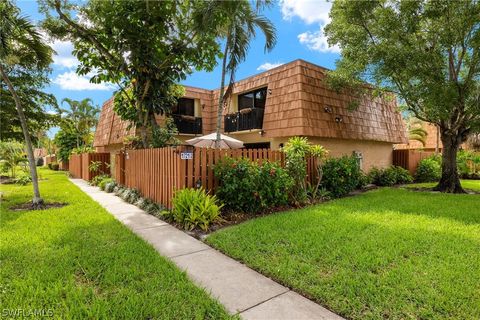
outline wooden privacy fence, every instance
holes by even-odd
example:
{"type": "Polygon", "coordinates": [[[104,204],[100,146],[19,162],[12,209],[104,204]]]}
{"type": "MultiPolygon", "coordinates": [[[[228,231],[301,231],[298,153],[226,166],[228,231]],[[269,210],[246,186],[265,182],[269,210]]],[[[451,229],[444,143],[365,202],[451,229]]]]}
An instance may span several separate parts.
{"type": "Polygon", "coordinates": [[[393,153],[392,165],[399,166],[403,168],[408,170],[413,175],[417,168],[420,161],[436,153],[432,151],[426,151],[407,149],[400,150],[394,150],[393,153]]]}
{"type": "Polygon", "coordinates": [[[69,162],[69,171],[71,175],[75,178],[80,178],[88,181],[92,179],[96,176],[102,174],[110,174],[110,153],[83,153],[85,154],[71,155],[69,162]],[[95,161],[99,161],[100,163],[98,170],[92,171],[89,170],[89,166],[95,161]]]}
{"type": "MultiPolygon", "coordinates": [[[[190,187],[202,187],[214,194],[219,182],[214,175],[213,166],[226,156],[236,158],[244,157],[260,163],[264,161],[277,161],[283,166],[285,162],[284,152],[267,149],[245,149],[225,150],[201,148],[182,147],[180,148],[170,148],[129,150],[125,153],[117,154],[115,158],[115,178],[117,182],[131,188],[137,189],[142,195],[170,208],[174,190],[190,187]]],[[[307,160],[308,178],[311,182],[316,177],[315,164],[312,159],[307,160]]]]}

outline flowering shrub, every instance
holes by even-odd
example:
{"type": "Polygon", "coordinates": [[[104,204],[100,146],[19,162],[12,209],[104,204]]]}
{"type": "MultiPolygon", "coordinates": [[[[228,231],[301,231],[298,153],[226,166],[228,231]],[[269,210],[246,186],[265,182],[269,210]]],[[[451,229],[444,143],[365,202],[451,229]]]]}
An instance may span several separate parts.
{"type": "Polygon", "coordinates": [[[265,161],[260,165],[247,159],[235,159],[227,157],[221,160],[214,168],[214,172],[220,183],[216,193],[218,197],[225,205],[228,209],[245,212],[254,213],[268,208],[288,204],[288,195],[293,183],[287,172],[276,163],[265,161]]]}

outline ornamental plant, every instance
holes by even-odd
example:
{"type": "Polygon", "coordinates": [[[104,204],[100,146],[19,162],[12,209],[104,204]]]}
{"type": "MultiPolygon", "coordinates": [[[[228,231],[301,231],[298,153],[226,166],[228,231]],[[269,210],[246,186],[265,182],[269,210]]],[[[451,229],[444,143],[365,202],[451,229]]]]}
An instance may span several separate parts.
{"type": "Polygon", "coordinates": [[[235,159],[230,157],[226,157],[214,166],[214,173],[220,184],[216,192],[218,197],[225,205],[228,209],[241,212],[254,213],[270,208],[288,204],[289,194],[293,185],[293,180],[288,174],[278,163],[265,161],[261,164],[242,158],[235,159]]]}

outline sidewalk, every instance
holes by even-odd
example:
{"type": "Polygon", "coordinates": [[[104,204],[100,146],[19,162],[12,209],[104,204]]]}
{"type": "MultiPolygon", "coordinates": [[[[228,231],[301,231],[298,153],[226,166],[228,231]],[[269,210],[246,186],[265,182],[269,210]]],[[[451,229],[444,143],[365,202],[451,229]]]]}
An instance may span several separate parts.
{"type": "Polygon", "coordinates": [[[101,205],[117,219],[123,223],[139,236],[151,244],[162,255],[172,260],[180,269],[185,270],[188,276],[198,285],[204,288],[220,301],[231,314],[239,314],[244,319],[344,319],[328,310],[234,260],[172,226],[146,213],[137,207],[127,203],[113,194],[103,192],[99,188],[90,186],[83,180],[78,179],[69,180],[101,205]]]}

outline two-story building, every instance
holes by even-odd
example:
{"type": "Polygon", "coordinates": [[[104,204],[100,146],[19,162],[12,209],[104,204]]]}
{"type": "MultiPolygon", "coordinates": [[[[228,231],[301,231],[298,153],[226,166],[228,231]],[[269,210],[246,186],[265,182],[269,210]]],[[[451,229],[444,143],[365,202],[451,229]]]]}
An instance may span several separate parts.
{"type": "MultiPolygon", "coordinates": [[[[363,98],[355,110],[350,111],[348,107],[355,98],[348,94],[340,93],[330,89],[325,82],[327,69],[302,60],[297,60],[242,80],[235,83],[231,97],[223,109],[222,132],[244,142],[245,148],[265,148],[280,149],[292,136],[306,136],[313,144],[321,144],[329,150],[331,156],[336,156],[356,154],[361,158],[362,168],[368,171],[372,166],[381,167],[391,165],[393,144],[407,142],[405,125],[398,110],[395,97],[391,96],[371,99],[363,98]]],[[[215,132],[219,90],[210,90],[185,86],[186,94],[173,109],[173,118],[179,131],[178,139],[185,141],[197,135],[203,135],[215,132]]],[[[117,152],[122,148],[126,136],[135,134],[135,129],[127,129],[129,125],[113,112],[113,98],[104,104],[95,136],[94,145],[98,151],[117,152]]],[[[158,117],[158,121],[162,122],[162,117],[158,117]]]]}

